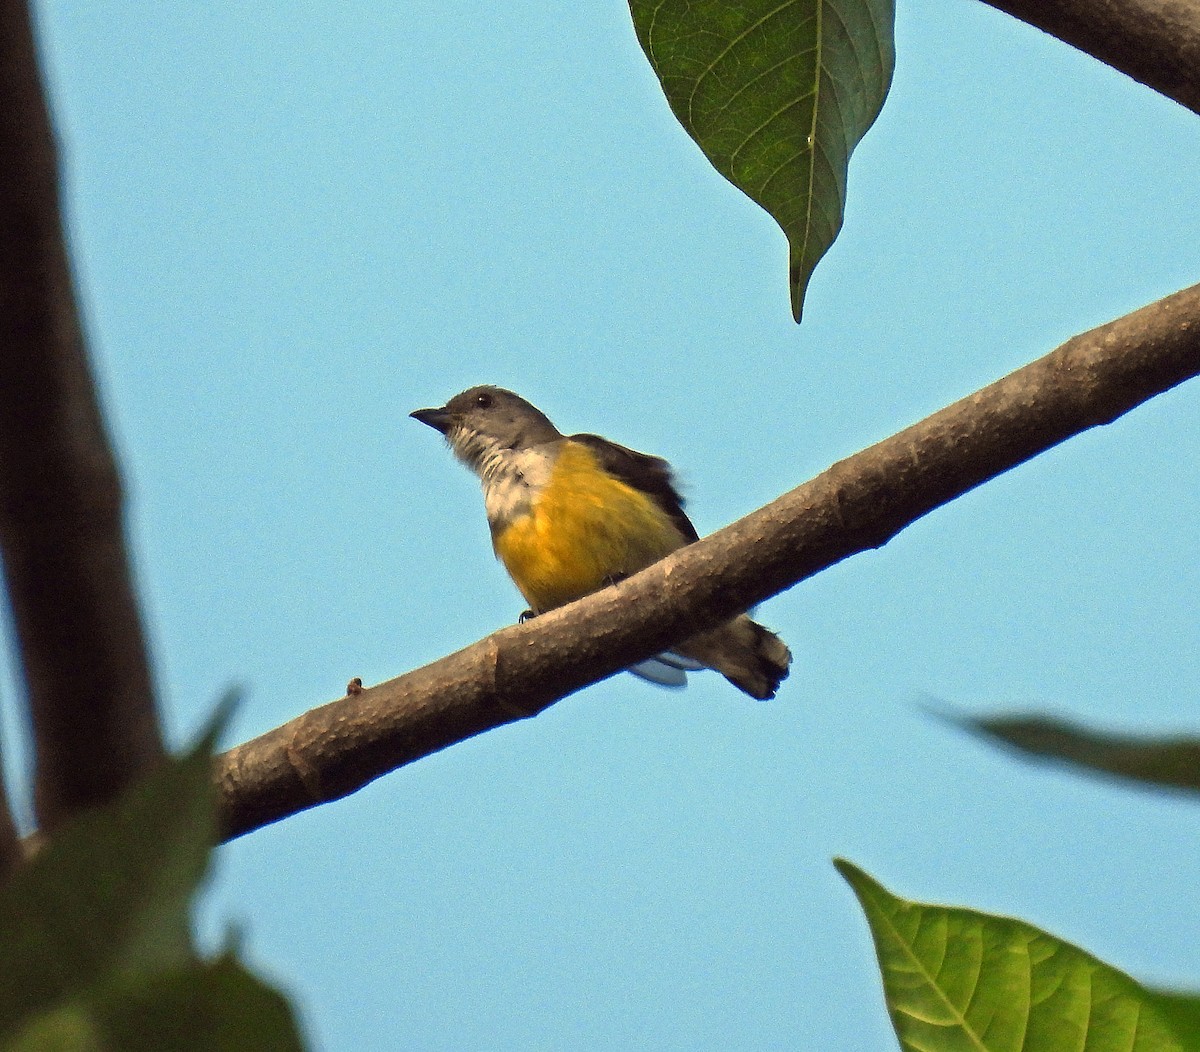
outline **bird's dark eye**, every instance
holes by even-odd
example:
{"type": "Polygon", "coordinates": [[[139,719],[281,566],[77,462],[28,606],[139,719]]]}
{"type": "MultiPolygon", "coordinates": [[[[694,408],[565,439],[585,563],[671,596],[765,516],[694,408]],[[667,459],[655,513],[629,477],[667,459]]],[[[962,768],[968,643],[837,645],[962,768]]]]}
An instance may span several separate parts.
{"type": "Polygon", "coordinates": [[[487,409],[491,407],[493,403],[493,398],[491,394],[485,392],[478,394],[475,398],[475,404],[478,408],[487,409]]]}

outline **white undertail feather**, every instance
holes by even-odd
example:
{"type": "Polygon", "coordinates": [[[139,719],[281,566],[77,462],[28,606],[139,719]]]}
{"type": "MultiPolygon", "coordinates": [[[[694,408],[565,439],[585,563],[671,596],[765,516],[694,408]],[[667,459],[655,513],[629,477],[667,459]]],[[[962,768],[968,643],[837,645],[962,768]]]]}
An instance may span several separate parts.
{"type": "Polygon", "coordinates": [[[687,686],[687,673],[673,665],[663,662],[656,658],[652,658],[632,665],[626,670],[637,677],[659,686],[671,688],[682,688],[687,686]]]}

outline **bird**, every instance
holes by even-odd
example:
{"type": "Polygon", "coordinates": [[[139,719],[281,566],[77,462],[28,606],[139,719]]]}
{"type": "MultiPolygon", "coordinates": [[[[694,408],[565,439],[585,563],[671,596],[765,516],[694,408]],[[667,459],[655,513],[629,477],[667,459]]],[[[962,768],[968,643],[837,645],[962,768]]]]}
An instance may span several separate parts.
{"type": "MultiPolygon", "coordinates": [[[[415,410],[410,416],[443,434],[455,456],[479,477],[494,551],[528,605],[526,616],[545,613],[628,577],[698,538],[668,462],[592,434],[563,435],[543,412],[511,390],[482,384],[457,394],[441,407],[415,410]]],[[[687,671],[712,668],[745,693],[758,700],[772,699],[789,670],[791,655],[783,640],[744,613],[713,629],[691,637],[659,657],[629,670],[665,686],[685,686],[687,671]]]]}

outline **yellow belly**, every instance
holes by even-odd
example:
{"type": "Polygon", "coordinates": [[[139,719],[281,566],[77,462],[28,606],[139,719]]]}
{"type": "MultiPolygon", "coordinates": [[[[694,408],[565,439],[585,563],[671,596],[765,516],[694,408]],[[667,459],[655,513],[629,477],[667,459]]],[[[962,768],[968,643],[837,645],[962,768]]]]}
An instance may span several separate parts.
{"type": "Polygon", "coordinates": [[[683,545],[686,541],[669,516],[651,499],[634,488],[601,472],[590,449],[571,443],[559,454],[550,478],[537,495],[530,510],[495,533],[493,542],[496,553],[533,611],[544,612],[591,593],[612,580],[637,572],[683,545]]]}

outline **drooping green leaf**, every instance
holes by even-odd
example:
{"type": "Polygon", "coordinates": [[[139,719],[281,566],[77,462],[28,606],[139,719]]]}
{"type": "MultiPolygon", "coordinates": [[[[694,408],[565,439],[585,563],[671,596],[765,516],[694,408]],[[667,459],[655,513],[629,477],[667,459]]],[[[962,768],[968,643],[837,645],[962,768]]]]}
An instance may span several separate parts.
{"type": "Polygon", "coordinates": [[[1026,756],[1060,762],[1095,772],[1156,786],[1200,792],[1200,740],[1182,737],[1160,738],[1127,736],[1097,731],[1059,719],[1037,715],[1023,716],[975,717],[951,715],[947,719],[971,732],[1014,749],[1026,756]]]}
{"type": "Polygon", "coordinates": [[[870,926],[880,964],[888,1009],[903,1050],[918,1052],[1062,1052],[1087,1048],[1088,1052],[1200,1052],[1200,1041],[1192,997],[1154,992],[1091,955],[1024,922],[965,909],[924,904],[898,898],[853,864],[839,858],[834,864],[856,893],[870,926]]]}
{"type": "Polygon", "coordinates": [[[789,239],[791,309],[798,322],[811,273],[841,229],[846,197],[847,168],[851,152],[877,117],[889,88],[894,64],[894,0],[629,0],[636,32],[676,116],[719,172],[771,214],[789,239]]]}

